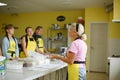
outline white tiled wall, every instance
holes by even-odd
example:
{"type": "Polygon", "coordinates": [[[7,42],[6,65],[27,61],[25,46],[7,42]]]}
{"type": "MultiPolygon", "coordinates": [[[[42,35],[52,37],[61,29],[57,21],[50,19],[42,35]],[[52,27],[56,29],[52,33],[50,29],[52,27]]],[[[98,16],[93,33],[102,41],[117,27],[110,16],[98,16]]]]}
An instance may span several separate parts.
{"type": "Polygon", "coordinates": [[[113,54],[118,55],[120,55],[120,39],[110,39],[109,42],[109,52],[108,56],[112,56],[113,54]]]}

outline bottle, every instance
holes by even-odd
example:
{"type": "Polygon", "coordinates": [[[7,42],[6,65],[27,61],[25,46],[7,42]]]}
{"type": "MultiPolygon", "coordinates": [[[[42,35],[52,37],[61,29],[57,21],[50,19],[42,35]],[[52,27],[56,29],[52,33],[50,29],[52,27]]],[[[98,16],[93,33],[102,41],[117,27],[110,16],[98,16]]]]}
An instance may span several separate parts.
{"type": "Polygon", "coordinates": [[[62,56],[65,56],[65,50],[66,49],[62,48],[62,56]]]}

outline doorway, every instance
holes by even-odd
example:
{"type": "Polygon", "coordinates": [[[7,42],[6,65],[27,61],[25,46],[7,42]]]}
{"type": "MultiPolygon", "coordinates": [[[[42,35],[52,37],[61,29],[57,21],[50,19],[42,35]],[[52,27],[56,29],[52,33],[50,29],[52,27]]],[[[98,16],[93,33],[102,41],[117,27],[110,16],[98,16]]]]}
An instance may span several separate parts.
{"type": "Polygon", "coordinates": [[[106,72],[107,70],[107,61],[108,47],[108,23],[92,23],[90,24],[89,37],[90,35],[89,42],[89,71],[100,72],[106,72]]]}

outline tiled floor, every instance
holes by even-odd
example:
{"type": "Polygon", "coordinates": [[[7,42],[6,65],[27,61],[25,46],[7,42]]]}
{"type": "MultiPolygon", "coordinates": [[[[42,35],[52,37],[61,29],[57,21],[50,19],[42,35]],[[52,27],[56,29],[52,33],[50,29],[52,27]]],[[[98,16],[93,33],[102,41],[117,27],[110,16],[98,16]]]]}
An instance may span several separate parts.
{"type": "Polygon", "coordinates": [[[88,73],[87,71],[87,79],[85,80],[108,80],[108,74],[104,73],[91,72],[88,73]]]}

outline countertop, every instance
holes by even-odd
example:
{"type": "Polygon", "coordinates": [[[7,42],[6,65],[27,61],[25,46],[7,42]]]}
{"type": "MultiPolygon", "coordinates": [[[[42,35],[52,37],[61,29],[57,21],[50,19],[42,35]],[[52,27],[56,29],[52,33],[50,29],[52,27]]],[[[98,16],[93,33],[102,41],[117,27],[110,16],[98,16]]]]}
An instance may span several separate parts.
{"type": "Polygon", "coordinates": [[[117,60],[119,59],[120,61],[120,57],[108,57],[109,61],[111,59],[116,59],[114,60],[118,59],[117,60]]]}
{"type": "Polygon", "coordinates": [[[51,61],[50,64],[40,65],[39,65],[35,67],[30,67],[26,68],[24,67],[23,69],[19,70],[8,70],[7,68],[6,73],[2,78],[1,76],[0,80],[32,80],[40,77],[55,71],[65,67],[67,66],[67,64],[59,60],[54,60],[56,61],[51,61]]]}

